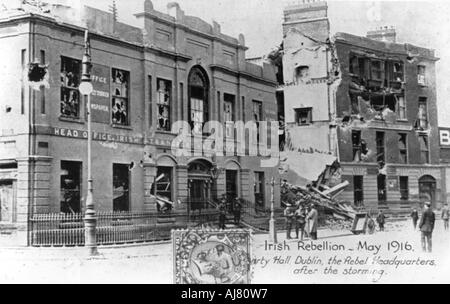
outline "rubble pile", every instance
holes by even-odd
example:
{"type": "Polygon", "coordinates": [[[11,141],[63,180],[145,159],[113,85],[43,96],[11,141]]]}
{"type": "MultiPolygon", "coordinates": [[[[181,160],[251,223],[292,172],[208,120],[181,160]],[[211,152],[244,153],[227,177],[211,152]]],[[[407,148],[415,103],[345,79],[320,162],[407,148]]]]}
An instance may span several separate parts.
{"type": "MultiPolygon", "coordinates": [[[[352,224],[356,214],[356,212],[351,205],[338,201],[334,197],[336,196],[330,196],[311,186],[306,187],[296,186],[283,182],[281,190],[281,199],[284,204],[290,204],[298,207],[303,206],[307,206],[311,204],[315,204],[326,214],[324,223],[328,228],[335,229],[346,230],[351,229],[352,224]]],[[[343,184],[344,188],[347,184],[343,184]]]]}

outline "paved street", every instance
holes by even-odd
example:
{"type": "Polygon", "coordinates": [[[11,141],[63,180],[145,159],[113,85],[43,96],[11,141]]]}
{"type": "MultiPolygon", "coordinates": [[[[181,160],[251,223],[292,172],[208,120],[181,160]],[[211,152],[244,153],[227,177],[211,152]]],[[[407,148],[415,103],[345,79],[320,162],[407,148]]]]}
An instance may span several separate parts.
{"type": "MultiPolygon", "coordinates": [[[[322,244],[327,241],[331,245],[345,245],[346,251],[310,251],[298,250],[298,240],[288,240],[289,251],[265,251],[266,235],[254,235],[253,257],[255,262],[253,283],[316,283],[320,282],[341,283],[371,283],[377,281],[382,283],[397,282],[450,282],[450,262],[447,257],[450,245],[450,232],[444,233],[442,221],[438,221],[434,237],[434,253],[421,253],[419,232],[414,232],[409,222],[388,223],[386,231],[367,236],[355,236],[350,233],[325,230],[319,230],[319,240],[313,244],[322,244]],[[334,256],[344,259],[349,256],[357,257],[361,260],[368,256],[370,262],[376,254],[356,249],[359,241],[383,247],[378,254],[384,259],[391,258],[397,255],[402,258],[420,259],[436,259],[437,266],[401,266],[397,269],[393,266],[382,267],[378,265],[368,267],[373,273],[368,274],[365,266],[351,266],[355,268],[361,268],[362,274],[335,275],[322,273],[328,259],[334,256]],[[408,242],[414,251],[404,251],[397,253],[387,251],[387,244],[390,240],[404,244],[408,242]],[[316,274],[293,273],[297,269],[305,267],[318,270],[316,274]],[[280,257],[279,262],[291,255],[290,264],[273,263],[273,258],[280,257]],[[308,258],[322,261],[322,265],[307,265],[308,258]],[[270,262],[266,265],[256,262],[263,257],[270,262]],[[387,272],[380,277],[379,272],[383,268],[387,272]],[[302,258],[305,263],[301,263],[302,258]]],[[[102,248],[100,257],[93,259],[84,258],[84,249],[2,249],[0,253],[1,265],[0,282],[9,283],[124,283],[172,283],[172,255],[171,243],[134,247],[112,248],[102,248]]],[[[285,244],[285,233],[279,232],[279,243],[285,244]]],[[[342,272],[350,266],[335,266],[342,272]]],[[[305,244],[311,243],[306,239],[305,244]]]]}

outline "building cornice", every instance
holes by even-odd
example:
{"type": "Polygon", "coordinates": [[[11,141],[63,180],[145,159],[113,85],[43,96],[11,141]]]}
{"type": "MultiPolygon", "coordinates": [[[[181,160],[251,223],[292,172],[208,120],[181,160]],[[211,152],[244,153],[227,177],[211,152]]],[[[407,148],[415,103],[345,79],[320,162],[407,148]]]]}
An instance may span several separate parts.
{"type": "Polygon", "coordinates": [[[213,64],[209,66],[212,71],[216,70],[236,77],[240,77],[248,79],[253,81],[258,82],[275,87],[279,84],[275,81],[254,75],[247,72],[246,72],[235,70],[225,66],[216,64],[213,64]]]}

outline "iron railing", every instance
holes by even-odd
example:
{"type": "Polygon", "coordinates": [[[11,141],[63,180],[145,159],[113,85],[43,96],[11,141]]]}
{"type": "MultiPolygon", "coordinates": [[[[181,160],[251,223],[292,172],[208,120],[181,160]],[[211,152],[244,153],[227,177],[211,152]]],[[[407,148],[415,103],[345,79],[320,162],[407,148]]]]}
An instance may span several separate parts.
{"type": "MultiPolygon", "coordinates": [[[[161,214],[146,212],[97,212],[97,227],[96,232],[97,244],[100,246],[150,242],[168,240],[171,238],[171,233],[172,229],[180,229],[190,227],[201,227],[212,225],[218,218],[218,210],[204,210],[199,214],[173,213],[161,214]]],[[[74,214],[39,214],[33,215],[30,219],[30,242],[31,246],[40,247],[67,247],[84,246],[85,242],[84,215],[80,213],[74,214]]]]}

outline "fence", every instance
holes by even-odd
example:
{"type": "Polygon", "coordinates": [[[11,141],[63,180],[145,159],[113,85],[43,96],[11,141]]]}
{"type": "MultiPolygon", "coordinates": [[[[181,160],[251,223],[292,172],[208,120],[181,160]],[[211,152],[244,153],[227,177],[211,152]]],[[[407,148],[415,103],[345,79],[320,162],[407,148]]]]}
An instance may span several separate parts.
{"type": "MultiPolygon", "coordinates": [[[[97,212],[97,225],[96,236],[98,245],[115,245],[133,243],[140,243],[167,240],[171,239],[171,230],[192,227],[209,225],[217,219],[218,215],[216,210],[203,210],[202,214],[178,214],[174,213],[164,214],[129,212],[97,212]]],[[[41,214],[33,215],[30,219],[30,242],[32,246],[39,247],[61,247],[84,246],[85,242],[84,218],[82,213],[76,214],[41,214]]]]}

